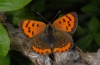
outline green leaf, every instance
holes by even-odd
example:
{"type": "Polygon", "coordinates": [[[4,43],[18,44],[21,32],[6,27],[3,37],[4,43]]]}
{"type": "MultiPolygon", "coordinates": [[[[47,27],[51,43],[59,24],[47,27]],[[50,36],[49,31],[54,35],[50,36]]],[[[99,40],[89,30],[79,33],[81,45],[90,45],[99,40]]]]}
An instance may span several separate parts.
{"type": "Polygon", "coordinates": [[[32,10],[35,11],[41,12],[44,11],[45,7],[45,0],[38,0],[40,1],[36,1],[32,6],[32,10]]]}
{"type": "Polygon", "coordinates": [[[10,65],[10,58],[7,54],[7,56],[0,58],[0,65],[10,65]]]}
{"type": "Polygon", "coordinates": [[[76,3],[85,3],[85,0],[66,0],[68,1],[76,3]]]}
{"type": "Polygon", "coordinates": [[[100,8],[97,7],[93,5],[88,5],[84,6],[81,10],[86,13],[93,16],[99,15],[100,11],[100,8]]]}
{"type": "Polygon", "coordinates": [[[14,26],[18,27],[18,22],[24,19],[34,19],[35,18],[34,13],[27,8],[23,8],[15,11],[7,12],[5,13],[10,16],[7,17],[11,17],[9,18],[11,22],[12,21],[14,25],[14,26]]]}
{"type": "Polygon", "coordinates": [[[93,0],[89,3],[96,6],[100,6],[100,0],[93,0]]]}
{"type": "Polygon", "coordinates": [[[94,36],[95,41],[98,46],[100,46],[100,33],[96,33],[94,36]]]}
{"type": "Polygon", "coordinates": [[[91,44],[93,39],[92,35],[89,35],[85,36],[77,41],[76,44],[77,46],[84,50],[86,48],[91,44]]]}
{"type": "Polygon", "coordinates": [[[78,19],[79,23],[84,21],[89,17],[85,14],[78,14],[78,19]]]}
{"type": "Polygon", "coordinates": [[[97,18],[95,17],[93,17],[90,21],[88,25],[88,29],[93,33],[97,32],[97,31],[99,27],[99,22],[97,18]]]}
{"type": "Polygon", "coordinates": [[[5,57],[7,54],[9,50],[10,46],[10,39],[9,39],[7,31],[5,29],[1,23],[0,24],[0,57],[5,57]]]}
{"type": "Polygon", "coordinates": [[[76,30],[76,34],[77,36],[81,36],[85,34],[85,33],[84,29],[80,26],[78,25],[76,30]]]}
{"type": "Polygon", "coordinates": [[[32,1],[30,0],[0,0],[0,11],[10,11],[17,10],[24,7],[26,5],[30,2],[32,1]]]}

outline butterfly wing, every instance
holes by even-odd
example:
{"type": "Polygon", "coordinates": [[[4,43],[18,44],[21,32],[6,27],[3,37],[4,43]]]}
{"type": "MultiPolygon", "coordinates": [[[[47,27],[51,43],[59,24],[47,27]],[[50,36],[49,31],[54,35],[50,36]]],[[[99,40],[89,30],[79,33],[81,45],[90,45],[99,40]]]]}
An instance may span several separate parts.
{"type": "Polygon", "coordinates": [[[38,35],[30,42],[32,44],[29,46],[33,46],[30,48],[32,48],[34,52],[41,54],[48,54],[52,52],[50,47],[49,44],[48,44],[43,40],[45,39],[41,39],[41,36],[45,34],[43,33],[42,33],[38,35]]]}
{"type": "Polygon", "coordinates": [[[31,38],[40,33],[43,32],[44,28],[45,30],[46,24],[45,23],[33,20],[24,20],[18,24],[20,24],[21,31],[22,30],[26,37],[27,36],[29,38],[31,38]]]}
{"type": "Polygon", "coordinates": [[[68,32],[74,32],[76,29],[78,23],[77,14],[74,12],[70,12],[72,13],[69,13],[61,17],[54,21],[53,25],[56,29],[68,32]]]}
{"type": "Polygon", "coordinates": [[[70,50],[73,46],[73,41],[70,35],[67,33],[63,31],[58,30],[53,34],[55,34],[56,40],[53,46],[53,52],[60,52],[60,53],[70,50]]]}

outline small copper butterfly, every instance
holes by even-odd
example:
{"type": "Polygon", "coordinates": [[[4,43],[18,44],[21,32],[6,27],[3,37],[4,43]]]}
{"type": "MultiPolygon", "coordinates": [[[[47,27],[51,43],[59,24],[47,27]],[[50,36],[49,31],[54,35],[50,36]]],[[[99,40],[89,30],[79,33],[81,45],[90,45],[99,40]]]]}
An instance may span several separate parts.
{"type": "Polygon", "coordinates": [[[31,41],[29,42],[30,46],[31,49],[35,52],[41,54],[48,54],[58,52],[60,53],[65,52],[69,50],[73,47],[73,41],[72,37],[67,33],[73,33],[76,29],[78,22],[77,14],[75,12],[71,12],[67,14],[66,14],[63,16],[54,21],[52,25],[50,22],[46,25],[45,23],[39,21],[33,20],[24,20],[18,24],[20,24],[20,29],[22,30],[26,37],[28,37],[31,41]]]}

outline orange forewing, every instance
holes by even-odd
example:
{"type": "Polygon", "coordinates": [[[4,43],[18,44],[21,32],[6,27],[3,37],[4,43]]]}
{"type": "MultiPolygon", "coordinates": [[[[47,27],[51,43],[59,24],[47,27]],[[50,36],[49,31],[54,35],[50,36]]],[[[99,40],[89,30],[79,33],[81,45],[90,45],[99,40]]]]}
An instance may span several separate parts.
{"type": "Polygon", "coordinates": [[[23,29],[24,34],[28,37],[31,38],[40,33],[43,32],[44,28],[45,30],[46,24],[45,23],[33,20],[24,20],[23,22],[22,20],[21,26],[20,24],[22,31],[23,29]]]}
{"type": "Polygon", "coordinates": [[[70,12],[72,13],[69,13],[61,17],[54,21],[53,25],[56,29],[68,32],[74,32],[76,28],[78,22],[77,21],[77,14],[74,12],[70,12]]]}

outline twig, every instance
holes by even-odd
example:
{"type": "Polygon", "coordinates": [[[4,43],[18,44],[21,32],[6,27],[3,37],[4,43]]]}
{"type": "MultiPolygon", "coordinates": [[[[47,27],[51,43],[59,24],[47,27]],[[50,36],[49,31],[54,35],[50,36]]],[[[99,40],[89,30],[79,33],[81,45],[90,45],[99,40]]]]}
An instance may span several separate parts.
{"type": "MultiPolygon", "coordinates": [[[[25,37],[24,36],[21,32],[20,29],[18,29],[14,28],[11,24],[7,23],[4,23],[4,26],[6,26],[6,28],[8,31],[11,42],[11,49],[12,49],[16,50],[20,52],[27,57],[36,65],[96,65],[92,62],[94,62],[94,58],[98,55],[95,53],[86,53],[82,52],[82,50],[75,46],[74,47],[74,48],[66,52],[62,53],[54,53],[54,59],[56,60],[52,60],[48,54],[44,55],[39,54],[35,53],[30,49],[29,44],[29,39],[28,39],[25,37]]],[[[99,54],[100,56],[100,51],[99,54]]]]}

